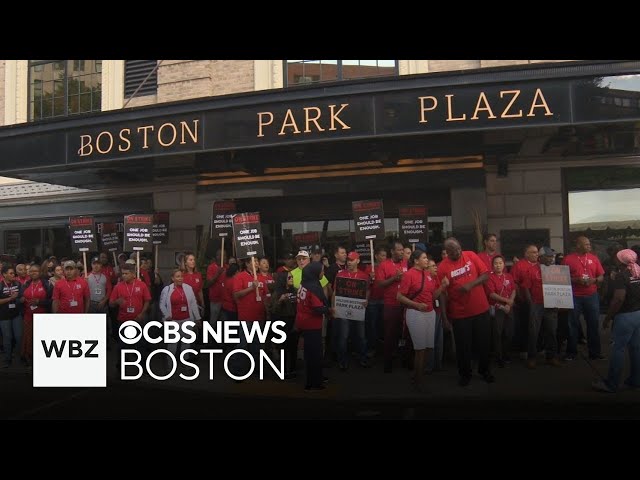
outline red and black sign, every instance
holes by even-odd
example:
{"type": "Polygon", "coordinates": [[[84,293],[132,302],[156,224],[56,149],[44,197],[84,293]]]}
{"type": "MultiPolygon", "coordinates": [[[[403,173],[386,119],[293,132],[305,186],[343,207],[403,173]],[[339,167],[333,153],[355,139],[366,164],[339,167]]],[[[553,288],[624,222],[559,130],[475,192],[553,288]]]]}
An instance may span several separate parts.
{"type": "Polygon", "coordinates": [[[354,279],[343,277],[336,277],[335,282],[335,296],[346,297],[361,299],[366,299],[368,283],[366,280],[354,279]]]}
{"type": "Polygon", "coordinates": [[[385,236],[384,219],[384,212],[382,200],[367,200],[363,201],[356,201],[352,203],[352,208],[355,227],[355,233],[356,243],[365,242],[369,240],[384,240],[385,236]]]}
{"type": "Polygon", "coordinates": [[[401,240],[412,244],[422,242],[426,244],[428,240],[428,232],[427,209],[425,205],[412,205],[408,206],[399,206],[399,212],[400,236],[401,240]]]}
{"type": "Polygon", "coordinates": [[[153,244],[156,245],[162,244],[165,245],[169,243],[169,220],[170,216],[169,212],[156,212],[154,215],[154,221],[152,234],[153,238],[153,244]]]}
{"type": "Polygon", "coordinates": [[[121,247],[120,238],[118,234],[118,229],[116,223],[102,223],[99,227],[102,246],[103,249],[107,249],[110,253],[116,251],[121,247]]]}
{"type": "Polygon", "coordinates": [[[261,233],[260,212],[254,212],[252,213],[243,213],[234,215],[232,220],[233,230],[233,236],[235,244],[236,256],[238,259],[242,259],[255,256],[260,257],[264,256],[263,240],[261,233]]]}
{"type": "Polygon", "coordinates": [[[232,217],[237,211],[235,201],[223,200],[225,201],[216,201],[213,203],[212,216],[212,233],[210,237],[215,238],[230,237],[233,233],[232,217]]]}
{"type": "Polygon", "coordinates": [[[320,247],[320,236],[319,232],[306,232],[308,233],[294,234],[293,239],[294,244],[298,249],[303,250],[313,250],[314,247],[320,247]]]}
{"type": "Polygon", "coordinates": [[[72,250],[74,252],[98,252],[94,221],[93,217],[70,217],[69,221],[71,238],[72,250]]]}
{"type": "Polygon", "coordinates": [[[154,249],[152,244],[153,236],[154,214],[135,214],[124,217],[124,251],[129,252],[150,252],[154,249]]]}

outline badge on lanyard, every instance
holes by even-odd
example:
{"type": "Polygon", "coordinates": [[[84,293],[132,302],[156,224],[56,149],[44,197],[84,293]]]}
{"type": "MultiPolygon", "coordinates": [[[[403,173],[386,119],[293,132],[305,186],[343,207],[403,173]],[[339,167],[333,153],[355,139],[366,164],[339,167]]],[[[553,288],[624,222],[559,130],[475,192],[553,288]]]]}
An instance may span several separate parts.
{"type": "Polygon", "coordinates": [[[101,288],[96,288],[95,290],[95,294],[97,295],[101,295],[102,293],[102,292],[101,288]]]}
{"type": "Polygon", "coordinates": [[[127,313],[133,313],[135,312],[135,308],[131,306],[130,306],[128,307],[127,308],[127,313]]]}
{"type": "Polygon", "coordinates": [[[182,306],[181,309],[182,312],[186,312],[187,311],[187,307],[186,306],[182,306]]]}
{"type": "Polygon", "coordinates": [[[16,304],[12,303],[10,303],[8,308],[10,309],[14,309],[16,308],[16,304]]]}
{"type": "Polygon", "coordinates": [[[30,308],[32,311],[37,310],[38,306],[34,305],[31,305],[30,308]]]}
{"type": "Polygon", "coordinates": [[[71,300],[70,302],[70,306],[73,307],[74,307],[78,306],[78,302],[74,300],[71,300]]]}

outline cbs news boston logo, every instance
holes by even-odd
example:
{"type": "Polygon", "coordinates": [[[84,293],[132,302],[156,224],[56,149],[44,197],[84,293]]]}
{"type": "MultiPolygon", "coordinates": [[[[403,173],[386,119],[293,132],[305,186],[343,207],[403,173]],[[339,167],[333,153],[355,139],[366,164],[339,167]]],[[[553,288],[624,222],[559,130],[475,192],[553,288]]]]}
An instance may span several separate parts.
{"type": "Polygon", "coordinates": [[[106,328],[107,324],[106,314],[35,314],[33,329],[33,387],[106,387],[106,328]]]}

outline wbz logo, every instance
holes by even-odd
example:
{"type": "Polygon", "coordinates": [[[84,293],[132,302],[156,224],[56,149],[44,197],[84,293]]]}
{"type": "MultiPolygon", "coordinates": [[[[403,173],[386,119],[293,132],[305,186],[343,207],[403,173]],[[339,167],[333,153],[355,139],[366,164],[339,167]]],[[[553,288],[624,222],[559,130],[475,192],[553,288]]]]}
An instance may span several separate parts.
{"type": "Polygon", "coordinates": [[[33,346],[33,387],[106,387],[106,314],[34,314],[33,346]]]}

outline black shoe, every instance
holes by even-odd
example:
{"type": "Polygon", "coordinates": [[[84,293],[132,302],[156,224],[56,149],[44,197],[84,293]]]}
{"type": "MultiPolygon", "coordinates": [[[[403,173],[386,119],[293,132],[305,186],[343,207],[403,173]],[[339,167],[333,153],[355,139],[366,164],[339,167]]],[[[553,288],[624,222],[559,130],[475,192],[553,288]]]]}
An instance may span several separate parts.
{"type": "Polygon", "coordinates": [[[471,377],[466,377],[466,376],[464,377],[460,377],[458,382],[459,386],[464,387],[468,386],[471,380],[471,377]]]}
{"type": "Polygon", "coordinates": [[[486,383],[494,383],[495,381],[495,377],[490,372],[486,372],[482,374],[481,374],[486,383]]]}

